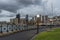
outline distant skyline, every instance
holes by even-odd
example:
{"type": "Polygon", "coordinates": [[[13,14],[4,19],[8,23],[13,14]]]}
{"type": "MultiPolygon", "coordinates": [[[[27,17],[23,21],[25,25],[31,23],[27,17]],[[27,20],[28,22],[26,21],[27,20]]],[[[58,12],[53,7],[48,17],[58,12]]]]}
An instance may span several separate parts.
{"type": "Polygon", "coordinates": [[[19,13],[23,16],[26,16],[24,15],[28,14],[32,16],[38,14],[46,15],[53,16],[59,15],[60,15],[60,0],[0,0],[0,11],[1,9],[0,14],[0,21],[8,21],[12,18],[14,18],[17,13],[17,9],[19,13]],[[52,8],[51,8],[53,5],[53,15],[52,14],[52,8]],[[2,12],[1,13],[1,11],[2,11],[2,12]]]}

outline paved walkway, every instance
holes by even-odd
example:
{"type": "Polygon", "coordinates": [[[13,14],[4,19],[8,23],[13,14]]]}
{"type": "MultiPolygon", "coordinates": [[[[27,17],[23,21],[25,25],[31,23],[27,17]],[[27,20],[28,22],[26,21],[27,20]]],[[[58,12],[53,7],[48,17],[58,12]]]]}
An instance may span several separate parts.
{"type": "Polygon", "coordinates": [[[36,34],[36,30],[31,30],[29,31],[19,32],[14,34],[2,37],[0,37],[0,40],[29,40],[36,34]]]}

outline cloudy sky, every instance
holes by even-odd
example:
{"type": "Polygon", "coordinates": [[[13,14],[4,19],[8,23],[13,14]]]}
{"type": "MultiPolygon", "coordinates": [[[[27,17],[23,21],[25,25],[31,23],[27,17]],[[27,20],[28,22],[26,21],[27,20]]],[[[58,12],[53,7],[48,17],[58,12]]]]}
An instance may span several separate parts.
{"type": "Polygon", "coordinates": [[[29,14],[31,16],[38,14],[46,15],[53,16],[60,15],[60,5],[59,7],[60,3],[60,0],[0,0],[0,21],[9,21],[9,19],[14,18],[17,13],[17,10],[22,16],[26,16],[24,15],[29,14]],[[52,8],[53,10],[53,15],[52,12],[52,8]]]}

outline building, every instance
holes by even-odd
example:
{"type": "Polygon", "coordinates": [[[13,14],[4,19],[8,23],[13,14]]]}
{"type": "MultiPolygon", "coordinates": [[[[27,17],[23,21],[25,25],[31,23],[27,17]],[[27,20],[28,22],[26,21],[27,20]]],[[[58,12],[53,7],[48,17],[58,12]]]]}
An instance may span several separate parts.
{"type": "Polygon", "coordinates": [[[18,21],[20,20],[17,18],[14,19],[14,24],[18,25],[20,23],[18,21]]]}
{"type": "Polygon", "coordinates": [[[20,14],[17,14],[16,17],[18,19],[18,23],[20,23],[20,14]]]}
{"type": "Polygon", "coordinates": [[[25,18],[21,18],[20,21],[20,25],[26,25],[26,23],[25,18]]]}
{"type": "Polygon", "coordinates": [[[49,18],[48,21],[49,24],[54,24],[54,19],[53,18],[49,18]]]}
{"type": "Polygon", "coordinates": [[[5,25],[3,24],[7,24],[7,22],[5,21],[1,22],[0,21],[0,26],[5,25]]]}
{"type": "Polygon", "coordinates": [[[29,22],[29,25],[34,25],[35,24],[35,20],[33,16],[32,18],[29,22]]]}
{"type": "Polygon", "coordinates": [[[10,24],[13,24],[13,21],[15,20],[11,19],[10,20],[10,24]]]}
{"type": "Polygon", "coordinates": [[[26,23],[28,26],[28,20],[29,22],[28,17],[28,13],[25,18],[26,23]]]}
{"type": "Polygon", "coordinates": [[[44,21],[47,25],[48,22],[48,18],[49,20],[48,15],[45,15],[45,20],[44,21]]]}
{"type": "Polygon", "coordinates": [[[56,24],[60,24],[60,16],[57,16],[53,17],[53,23],[56,24]]]}
{"type": "Polygon", "coordinates": [[[13,24],[18,25],[18,18],[13,18],[15,19],[10,19],[10,24],[13,24]]]}
{"type": "Polygon", "coordinates": [[[46,22],[45,21],[44,17],[43,15],[41,19],[42,23],[46,22]]]}

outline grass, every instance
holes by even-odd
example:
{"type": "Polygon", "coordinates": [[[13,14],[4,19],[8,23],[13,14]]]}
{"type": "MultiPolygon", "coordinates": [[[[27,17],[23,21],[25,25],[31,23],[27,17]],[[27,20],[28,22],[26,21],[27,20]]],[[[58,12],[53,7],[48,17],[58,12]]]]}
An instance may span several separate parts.
{"type": "Polygon", "coordinates": [[[60,28],[56,28],[58,29],[53,29],[53,31],[45,32],[40,33],[36,36],[35,36],[34,40],[60,40],[60,28]]]}

